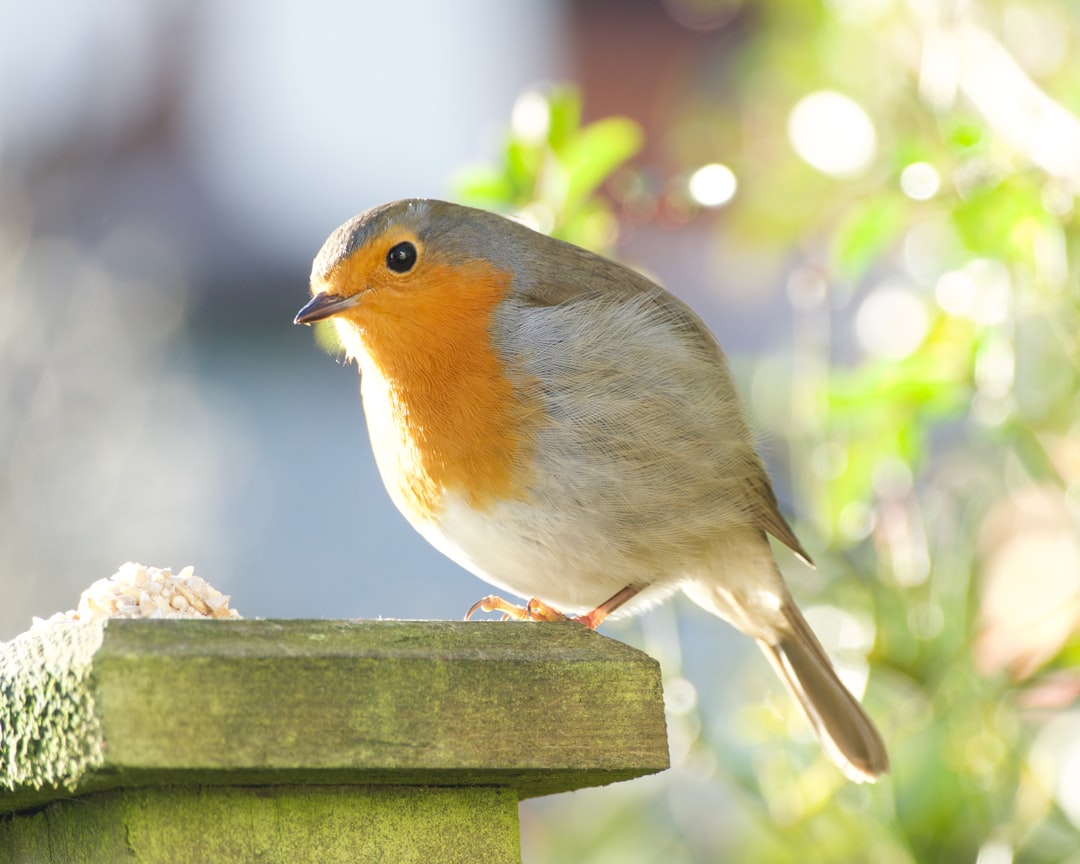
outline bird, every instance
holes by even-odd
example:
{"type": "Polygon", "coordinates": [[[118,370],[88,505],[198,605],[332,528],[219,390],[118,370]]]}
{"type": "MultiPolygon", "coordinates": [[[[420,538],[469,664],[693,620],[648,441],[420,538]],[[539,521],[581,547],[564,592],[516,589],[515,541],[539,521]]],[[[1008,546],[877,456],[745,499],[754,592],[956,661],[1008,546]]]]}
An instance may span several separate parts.
{"type": "Polygon", "coordinates": [[[794,700],[827,755],[852,782],[872,782],[890,769],[886,745],[872,720],[840,680],[825,650],[794,602],[771,550],[769,535],[809,564],[810,558],[781,512],[720,344],[693,309],[657,283],[624,265],[494,213],[434,199],[411,198],[379,205],[350,219],[332,232],[313,261],[309,300],[294,317],[298,325],[331,319],[347,357],[358,364],[366,426],[381,479],[392,501],[416,531],[443,554],[497,589],[527,600],[523,606],[491,594],[470,608],[536,621],[572,619],[594,629],[609,615],[637,614],[678,591],[755,640],[794,700]]]}

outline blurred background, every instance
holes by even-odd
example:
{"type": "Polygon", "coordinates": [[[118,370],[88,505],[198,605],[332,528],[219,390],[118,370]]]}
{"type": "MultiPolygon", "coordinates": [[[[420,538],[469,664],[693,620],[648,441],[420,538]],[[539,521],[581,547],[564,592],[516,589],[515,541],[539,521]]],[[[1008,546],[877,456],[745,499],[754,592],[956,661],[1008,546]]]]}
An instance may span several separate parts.
{"type": "Polygon", "coordinates": [[[330,230],[356,212],[395,197],[435,195],[500,210],[646,270],[698,309],[728,349],[783,503],[819,569],[782,558],[794,595],[890,741],[894,773],[875,788],[851,786],[826,762],[754,646],[681,600],[603,631],[648,650],[664,664],[673,768],[656,777],[521,805],[525,862],[1080,862],[1080,415],[1080,281],[1071,263],[1080,251],[1080,8],[1067,0],[460,0],[454,4],[139,0],[0,5],[0,640],[77,603],[80,590],[127,562],[197,569],[246,616],[457,618],[487,587],[428,548],[393,510],[378,480],[364,432],[356,371],[290,320],[306,299],[308,265],[330,230]]]}

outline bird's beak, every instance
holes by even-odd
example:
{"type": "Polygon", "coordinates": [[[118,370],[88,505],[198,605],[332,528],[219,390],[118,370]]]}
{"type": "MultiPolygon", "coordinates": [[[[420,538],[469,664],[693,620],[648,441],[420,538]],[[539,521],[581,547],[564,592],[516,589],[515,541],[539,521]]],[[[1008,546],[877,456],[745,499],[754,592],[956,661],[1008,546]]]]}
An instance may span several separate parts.
{"type": "Polygon", "coordinates": [[[310,324],[333,316],[356,305],[359,301],[360,294],[345,297],[324,291],[316,294],[296,315],[294,319],[294,324],[310,324]]]}

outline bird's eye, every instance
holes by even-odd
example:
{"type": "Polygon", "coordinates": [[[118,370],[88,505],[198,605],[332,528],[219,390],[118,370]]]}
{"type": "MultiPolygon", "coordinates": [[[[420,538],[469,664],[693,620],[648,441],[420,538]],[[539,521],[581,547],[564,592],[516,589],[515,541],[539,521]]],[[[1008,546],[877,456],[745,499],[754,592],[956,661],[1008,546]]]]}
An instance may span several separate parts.
{"type": "Polygon", "coordinates": [[[412,243],[406,241],[398,244],[391,248],[387,254],[386,262],[389,269],[397,273],[405,273],[412,269],[417,259],[417,251],[415,247],[412,243]]]}

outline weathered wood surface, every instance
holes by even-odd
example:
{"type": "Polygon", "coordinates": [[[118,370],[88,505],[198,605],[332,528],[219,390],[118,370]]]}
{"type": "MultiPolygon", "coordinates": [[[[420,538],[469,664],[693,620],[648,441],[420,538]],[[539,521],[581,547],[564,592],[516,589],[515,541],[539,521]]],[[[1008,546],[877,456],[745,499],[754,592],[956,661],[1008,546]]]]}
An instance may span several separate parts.
{"type": "Polygon", "coordinates": [[[572,623],[269,621],[110,621],[105,624],[73,624],[27,633],[0,648],[0,814],[23,811],[75,796],[141,787],[297,785],[486,787],[513,791],[515,799],[605,784],[663,770],[668,762],[659,667],[647,655],[572,623]]]}
{"type": "Polygon", "coordinates": [[[516,796],[511,789],[476,787],[457,789],[424,788],[313,786],[234,787],[213,786],[118,789],[94,794],[0,822],[0,861],[4,864],[206,864],[355,864],[361,862],[428,864],[521,864],[516,796]]]}

